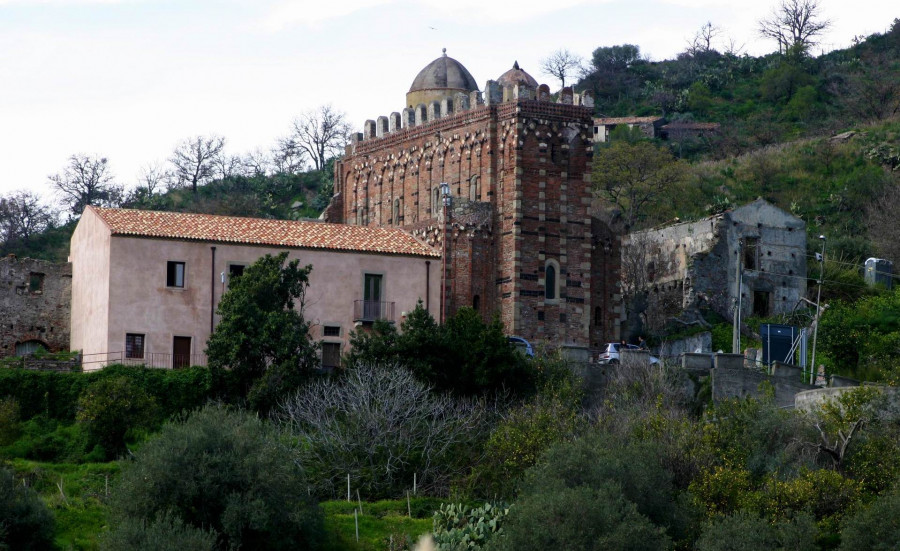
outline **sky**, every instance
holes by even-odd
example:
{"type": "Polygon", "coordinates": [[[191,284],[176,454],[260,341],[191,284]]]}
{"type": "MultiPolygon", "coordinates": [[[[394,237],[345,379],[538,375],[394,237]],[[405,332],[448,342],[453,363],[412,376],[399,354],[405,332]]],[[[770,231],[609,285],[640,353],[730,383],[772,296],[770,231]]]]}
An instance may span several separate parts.
{"type": "MultiPolygon", "coordinates": [[[[632,43],[653,60],[669,59],[685,49],[688,39],[708,20],[752,56],[772,52],[776,45],[756,36],[757,21],[772,12],[775,0],[474,0],[0,0],[0,195],[25,189],[52,198],[48,176],[63,170],[69,156],[79,153],[106,157],[118,182],[133,188],[143,165],[164,162],[179,142],[191,136],[217,134],[227,138],[227,153],[241,155],[256,149],[267,150],[290,131],[291,121],[303,112],[329,103],[344,113],[359,132],[365,120],[403,109],[405,94],[418,71],[441,54],[441,48],[468,68],[479,84],[498,77],[516,61],[539,81],[558,89],[558,84],[539,70],[540,60],[561,47],[588,58],[596,47],[632,43]]],[[[852,37],[886,31],[900,12],[897,0],[820,0],[821,14],[834,22],[817,49],[825,51],[850,45],[852,37]]]]}

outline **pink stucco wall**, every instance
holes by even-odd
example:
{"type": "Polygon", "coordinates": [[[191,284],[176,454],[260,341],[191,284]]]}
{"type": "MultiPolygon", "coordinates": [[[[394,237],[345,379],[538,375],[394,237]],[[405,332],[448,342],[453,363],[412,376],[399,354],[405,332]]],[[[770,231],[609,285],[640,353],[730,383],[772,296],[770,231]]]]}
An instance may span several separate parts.
{"type": "Polygon", "coordinates": [[[313,323],[312,336],[322,340],[322,325],[340,325],[340,337],[324,339],[342,343],[345,350],[354,326],[354,300],[363,300],[363,277],[365,273],[383,274],[384,301],[395,303],[395,321],[399,324],[402,312],[411,311],[420,297],[425,303],[427,294],[432,315],[438,317],[440,289],[440,259],[391,255],[268,247],[117,236],[103,238],[95,228],[104,224],[88,211],[82,219],[72,241],[73,283],[73,327],[72,350],[81,349],[86,354],[124,352],[126,332],[146,335],[145,354],[172,354],[173,337],[180,336],[192,337],[192,354],[203,354],[210,331],[211,311],[219,302],[226,286],[221,277],[230,264],[250,264],[267,253],[274,254],[287,250],[290,258],[313,266],[304,307],[305,318],[313,323]],[[166,287],[166,269],[168,260],[185,262],[185,285],[183,289],[166,287]],[[426,289],[426,261],[430,261],[430,289],[426,289]],[[96,307],[105,293],[108,297],[105,309],[96,307]],[[216,248],[213,267],[211,246],[216,248]],[[75,332],[76,319],[81,329],[75,332]]]}

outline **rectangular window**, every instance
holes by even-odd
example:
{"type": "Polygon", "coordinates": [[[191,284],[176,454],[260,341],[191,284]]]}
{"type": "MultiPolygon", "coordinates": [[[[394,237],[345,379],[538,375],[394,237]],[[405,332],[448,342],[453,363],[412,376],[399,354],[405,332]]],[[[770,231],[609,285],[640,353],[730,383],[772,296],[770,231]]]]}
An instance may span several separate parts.
{"type": "Polygon", "coordinates": [[[185,278],[185,262],[168,261],[167,266],[167,287],[180,288],[184,288],[185,284],[184,280],[185,278]]]}
{"type": "Polygon", "coordinates": [[[323,336],[328,337],[340,337],[340,326],[325,325],[323,328],[323,336]]]}
{"type": "Polygon", "coordinates": [[[748,270],[758,270],[758,238],[746,238],[744,242],[744,268],[748,270]]]}
{"type": "Polygon", "coordinates": [[[381,319],[383,306],[382,299],[382,290],[383,276],[380,274],[364,274],[364,288],[363,292],[364,298],[364,319],[369,320],[381,319]]]}
{"type": "Polygon", "coordinates": [[[231,278],[243,275],[245,267],[245,265],[239,264],[229,264],[228,268],[228,272],[229,278],[231,278]]]}
{"type": "Polygon", "coordinates": [[[340,355],[341,343],[322,342],[322,368],[336,368],[340,367],[340,355]]]}
{"type": "Polygon", "coordinates": [[[144,359],[144,346],[145,336],[142,334],[135,334],[130,333],[126,334],[125,353],[125,357],[128,359],[144,359]]]}
{"type": "Polygon", "coordinates": [[[43,290],[43,286],[44,282],[45,274],[41,273],[31,272],[29,279],[29,292],[33,294],[41,294],[43,290]]]}

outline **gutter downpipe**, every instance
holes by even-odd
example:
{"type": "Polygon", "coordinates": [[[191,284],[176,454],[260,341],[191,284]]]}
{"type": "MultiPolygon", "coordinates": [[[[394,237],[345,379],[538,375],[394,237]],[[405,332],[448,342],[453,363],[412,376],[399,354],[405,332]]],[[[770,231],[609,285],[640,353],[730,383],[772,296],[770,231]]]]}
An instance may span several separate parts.
{"type": "Polygon", "coordinates": [[[212,335],[214,328],[215,298],[214,296],[216,283],[215,270],[215,263],[216,247],[211,245],[211,289],[210,326],[210,335],[212,335]]]}
{"type": "Polygon", "coordinates": [[[425,301],[426,311],[430,313],[430,265],[431,261],[425,260],[426,274],[426,284],[425,301]]]}

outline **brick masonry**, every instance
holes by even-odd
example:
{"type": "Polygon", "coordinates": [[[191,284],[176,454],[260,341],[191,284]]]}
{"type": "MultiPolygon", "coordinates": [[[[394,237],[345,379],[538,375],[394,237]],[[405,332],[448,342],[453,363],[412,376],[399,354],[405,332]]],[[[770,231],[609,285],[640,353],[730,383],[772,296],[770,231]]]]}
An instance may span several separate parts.
{"type": "Polygon", "coordinates": [[[463,306],[475,306],[486,319],[498,313],[506,331],[538,343],[584,350],[616,337],[619,242],[600,221],[590,216],[590,177],[593,125],[590,106],[522,98],[522,91],[510,101],[487,103],[375,137],[370,135],[348,147],[347,155],[335,165],[335,196],[325,215],[328,221],[404,228],[434,246],[443,248],[443,236],[447,234],[447,313],[451,314],[463,306]],[[558,291],[556,298],[546,297],[546,269],[551,263],[557,269],[558,291]],[[439,190],[440,182],[449,183],[453,206],[444,213],[439,190]]]}
{"type": "Polygon", "coordinates": [[[66,263],[55,263],[27,258],[19,259],[11,255],[0,259],[0,357],[16,356],[16,346],[32,341],[40,344],[49,351],[67,350],[69,345],[70,310],[71,302],[71,265],[66,263]]]}

